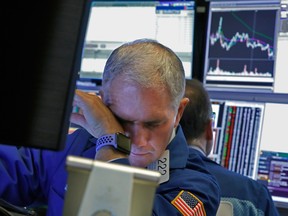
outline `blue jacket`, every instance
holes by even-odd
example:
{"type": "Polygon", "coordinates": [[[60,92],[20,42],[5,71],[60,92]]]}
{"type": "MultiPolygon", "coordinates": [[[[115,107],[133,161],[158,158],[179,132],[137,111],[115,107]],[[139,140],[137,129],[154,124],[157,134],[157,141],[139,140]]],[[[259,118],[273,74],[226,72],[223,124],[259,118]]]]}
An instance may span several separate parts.
{"type": "MultiPolygon", "coordinates": [[[[83,129],[79,129],[67,137],[67,144],[64,150],[57,152],[44,150],[25,148],[18,149],[13,146],[0,145],[0,197],[14,204],[22,206],[26,206],[36,202],[39,203],[44,203],[48,205],[47,215],[52,216],[62,215],[63,210],[67,175],[65,164],[67,155],[72,155],[94,159],[95,153],[95,144],[91,141],[93,137],[83,129]]],[[[182,215],[176,206],[171,203],[182,191],[188,191],[191,196],[203,203],[207,215],[215,215],[220,201],[219,187],[215,178],[209,173],[208,173],[200,156],[193,153],[188,161],[188,148],[181,128],[179,128],[176,135],[168,147],[170,151],[170,177],[169,181],[159,185],[156,192],[153,211],[153,215],[182,215]]]]}
{"type": "Polygon", "coordinates": [[[221,189],[221,200],[229,202],[233,204],[233,212],[235,216],[251,215],[252,216],[275,216],[279,215],[271,196],[266,186],[254,180],[237,173],[229,170],[223,167],[217,163],[211,160],[197,150],[191,148],[189,149],[194,155],[196,150],[202,158],[209,171],[215,176],[218,182],[221,189]]]}

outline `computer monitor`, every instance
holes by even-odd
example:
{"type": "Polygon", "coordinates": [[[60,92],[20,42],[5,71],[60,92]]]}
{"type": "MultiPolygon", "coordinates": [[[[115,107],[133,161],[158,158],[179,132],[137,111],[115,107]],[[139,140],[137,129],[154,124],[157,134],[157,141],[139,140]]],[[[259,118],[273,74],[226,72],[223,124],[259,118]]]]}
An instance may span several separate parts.
{"type": "Polygon", "coordinates": [[[233,1],[211,0],[209,8],[205,63],[205,69],[203,77],[203,82],[209,93],[212,103],[212,107],[214,114],[214,146],[210,157],[228,169],[239,173],[259,181],[267,186],[277,207],[288,208],[286,171],[288,147],[286,140],[286,130],[288,106],[288,87],[286,83],[288,79],[288,67],[285,53],[288,48],[288,0],[268,0],[262,1],[254,0],[250,1],[238,0],[233,1]],[[245,112],[242,110],[251,110],[245,112]]]}
{"type": "Polygon", "coordinates": [[[155,39],[175,51],[183,63],[186,78],[191,80],[192,76],[193,41],[195,5],[194,1],[150,1],[142,0],[138,1],[92,1],[88,26],[86,31],[85,44],[83,51],[83,58],[81,64],[80,78],[78,88],[85,90],[88,82],[93,83],[88,85],[88,90],[92,89],[95,82],[94,89],[97,89],[97,85],[101,85],[101,79],[105,63],[111,52],[117,47],[126,42],[141,38],[146,38],[155,39]]]}
{"type": "Polygon", "coordinates": [[[275,79],[274,92],[281,93],[288,93],[288,87],[285,81],[288,80],[288,74],[286,71],[288,70],[288,66],[286,58],[286,54],[288,47],[288,0],[281,0],[280,24],[277,43],[277,49],[276,62],[275,71],[276,75],[275,79]]]}
{"type": "Polygon", "coordinates": [[[255,167],[258,162],[258,155],[262,125],[264,113],[264,103],[258,103],[245,101],[225,100],[212,100],[212,108],[215,121],[213,130],[214,136],[213,154],[214,160],[226,168],[230,170],[252,178],[256,176],[256,171],[255,167]]]}
{"type": "Polygon", "coordinates": [[[99,161],[90,159],[73,156],[68,156],[66,162],[66,166],[68,173],[68,182],[63,214],[65,216],[99,215],[118,215],[145,216],[152,215],[153,204],[156,190],[159,184],[161,175],[158,171],[154,171],[125,165],[109,163],[99,161]]]}
{"type": "Polygon", "coordinates": [[[85,30],[88,19],[89,12],[88,1],[84,0],[57,0],[48,2],[22,1],[7,3],[3,12],[3,22],[5,22],[2,28],[3,33],[2,46],[5,48],[1,55],[5,57],[1,68],[1,83],[0,87],[1,91],[0,98],[1,103],[0,114],[0,143],[19,146],[26,146],[45,149],[58,150],[64,146],[69,126],[69,119],[72,108],[72,101],[74,93],[76,81],[80,67],[82,53],[82,49],[85,37],[85,30]]]}
{"type": "Polygon", "coordinates": [[[264,151],[263,149],[260,153],[257,176],[257,181],[267,186],[277,207],[288,208],[288,152],[279,152],[274,150],[270,151],[264,151]]]}
{"type": "Polygon", "coordinates": [[[281,0],[258,0],[216,1],[211,0],[208,15],[205,58],[205,65],[203,81],[208,89],[212,90],[229,91],[265,92],[280,93],[288,93],[288,87],[285,82],[288,77],[287,72],[286,51],[288,47],[287,12],[287,7],[285,10],[283,1],[281,10],[281,0]]]}
{"type": "Polygon", "coordinates": [[[273,199],[278,207],[288,208],[288,180],[287,176],[288,158],[287,132],[288,112],[288,99],[287,94],[285,100],[275,102],[272,98],[258,101],[254,97],[239,93],[238,98],[234,95],[222,93],[220,94],[210,92],[210,96],[212,104],[213,115],[215,120],[213,129],[214,137],[213,150],[210,157],[217,162],[228,169],[254,179],[266,185],[271,193],[273,199]]]}

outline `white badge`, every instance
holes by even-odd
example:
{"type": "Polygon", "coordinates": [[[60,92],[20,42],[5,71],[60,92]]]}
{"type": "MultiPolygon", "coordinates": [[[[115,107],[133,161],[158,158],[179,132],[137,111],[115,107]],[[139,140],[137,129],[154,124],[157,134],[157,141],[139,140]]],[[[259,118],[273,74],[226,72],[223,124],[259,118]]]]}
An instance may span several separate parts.
{"type": "Polygon", "coordinates": [[[147,168],[150,170],[155,170],[160,172],[161,176],[160,180],[160,184],[168,181],[169,179],[169,150],[166,150],[160,158],[156,161],[150,164],[147,168]]]}

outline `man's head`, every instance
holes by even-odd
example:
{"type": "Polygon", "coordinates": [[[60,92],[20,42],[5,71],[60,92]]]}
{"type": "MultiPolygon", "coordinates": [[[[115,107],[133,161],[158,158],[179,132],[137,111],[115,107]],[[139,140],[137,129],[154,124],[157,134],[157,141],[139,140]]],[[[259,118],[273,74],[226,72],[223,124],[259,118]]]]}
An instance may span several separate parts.
{"type": "Polygon", "coordinates": [[[130,136],[132,143],[131,153],[129,157],[130,163],[135,166],[145,167],[160,157],[166,149],[172,134],[173,130],[178,124],[188,99],[183,99],[185,88],[185,75],[182,63],[173,51],[153,40],[144,39],[125,44],[114,50],[107,61],[103,75],[101,95],[105,104],[106,104],[118,119],[122,125],[126,133],[130,136]]]}
{"type": "Polygon", "coordinates": [[[184,134],[189,145],[195,145],[201,148],[206,154],[210,153],[212,146],[212,141],[213,137],[212,132],[212,109],[210,99],[208,93],[200,81],[194,79],[192,80],[187,80],[186,82],[185,97],[189,98],[189,101],[186,107],[182,117],[180,121],[184,134]]]}
{"type": "Polygon", "coordinates": [[[113,51],[107,61],[104,69],[102,85],[105,92],[109,92],[110,85],[115,80],[113,79],[122,77],[126,82],[135,83],[143,87],[148,88],[154,87],[164,91],[168,91],[174,106],[177,107],[184,94],[185,88],[185,72],[182,63],[178,57],[170,48],[166,47],[154,40],[148,39],[140,39],[123,45],[113,51]]]}

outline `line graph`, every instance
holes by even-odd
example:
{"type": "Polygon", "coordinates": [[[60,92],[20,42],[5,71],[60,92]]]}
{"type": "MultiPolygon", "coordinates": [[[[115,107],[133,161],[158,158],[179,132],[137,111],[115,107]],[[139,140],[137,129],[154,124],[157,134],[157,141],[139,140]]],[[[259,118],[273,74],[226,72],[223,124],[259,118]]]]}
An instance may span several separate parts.
{"type": "Polygon", "coordinates": [[[256,66],[253,70],[248,71],[247,68],[247,64],[246,66],[245,62],[242,70],[237,72],[233,71],[228,71],[222,70],[220,64],[220,60],[218,59],[217,58],[216,65],[215,69],[210,68],[208,72],[208,74],[213,75],[238,76],[255,77],[272,77],[272,74],[267,71],[265,73],[263,68],[262,70],[259,74],[258,69],[256,66]]]}
{"type": "MultiPolygon", "coordinates": [[[[273,47],[273,46],[268,43],[267,43],[256,38],[249,37],[249,33],[242,33],[236,32],[234,36],[230,39],[226,37],[225,36],[223,31],[222,28],[223,17],[221,17],[220,16],[218,29],[216,33],[212,33],[210,37],[210,42],[211,46],[216,45],[214,44],[218,41],[220,42],[220,46],[227,51],[228,51],[234,46],[238,44],[236,43],[245,43],[246,47],[249,48],[253,49],[260,48],[262,52],[263,51],[267,51],[267,54],[268,58],[272,58],[274,56],[273,47]]],[[[271,42],[273,43],[273,39],[271,42]]]]}
{"type": "Polygon", "coordinates": [[[209,85],[209,82],[214,84],[221,80],[221,85],[227,81],[227,85],[231,86],[231,80],[237,80],[237,85],[251,85],[251,81],[266,83],[270,89],[273,82],[275,58],[275,44],[277,31],[276,26],[277,10],[268,8],[264,9],[251,9],[233,10],[216,10],[211,12],[208,31],[207,32],[206,77],[206,81],[209,85]]]}

